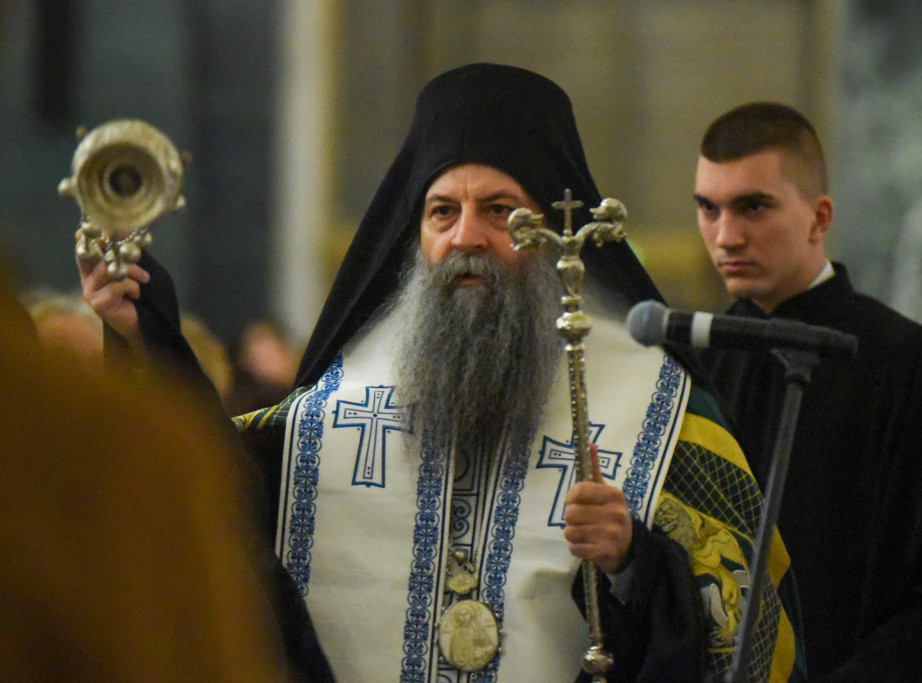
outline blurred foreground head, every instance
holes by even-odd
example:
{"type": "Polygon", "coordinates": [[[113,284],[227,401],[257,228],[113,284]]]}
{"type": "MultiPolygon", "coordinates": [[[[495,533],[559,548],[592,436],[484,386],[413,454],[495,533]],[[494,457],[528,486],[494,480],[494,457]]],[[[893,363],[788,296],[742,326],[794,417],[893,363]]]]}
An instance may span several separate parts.
{"type": "Polygon", "coordinates": [[[235,443],[196,412],[183,392],[162,384],[130,388],[115,376],[83,370],[64,355],[44,351],[8,292],[0,292],[0,429],[4,443],[0,498],[0,680],[34,681],[59,680],[284,680],[284,662],[277,630],[253,549],[256,532],[247,493],[250,483],[235,443]]]}

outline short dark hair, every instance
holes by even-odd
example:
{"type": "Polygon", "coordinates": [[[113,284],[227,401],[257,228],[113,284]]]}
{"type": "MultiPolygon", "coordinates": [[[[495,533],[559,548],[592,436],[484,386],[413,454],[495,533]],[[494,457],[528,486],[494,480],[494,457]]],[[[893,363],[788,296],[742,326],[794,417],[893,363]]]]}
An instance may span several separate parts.
{"type": "Polygon", "coordinates": [[[714,120],[707,129],[701,141],[700,154],[708,160],[717,163],[735,160],[770,149],[778,149],[788,153],[798,162],[798,185],[804,193],[824,194],[828,192],[828,182],[824,154],[815,128],[803,114],[788,105],[771,102],[753,102],[736,107],[714,120]]]}

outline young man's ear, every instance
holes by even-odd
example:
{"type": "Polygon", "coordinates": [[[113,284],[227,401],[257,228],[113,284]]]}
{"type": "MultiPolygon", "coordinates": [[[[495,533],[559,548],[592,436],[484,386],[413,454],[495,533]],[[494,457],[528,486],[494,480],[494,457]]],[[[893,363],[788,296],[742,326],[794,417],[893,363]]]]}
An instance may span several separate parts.
{"type": "Polygon", "coordinates": [[[832,199],[826,195],[822,195],[815,200],[814,205],[814,222],[811,231],[811,238],[819,240],[823,238],[831,225],[834,209],[832,199]]]}

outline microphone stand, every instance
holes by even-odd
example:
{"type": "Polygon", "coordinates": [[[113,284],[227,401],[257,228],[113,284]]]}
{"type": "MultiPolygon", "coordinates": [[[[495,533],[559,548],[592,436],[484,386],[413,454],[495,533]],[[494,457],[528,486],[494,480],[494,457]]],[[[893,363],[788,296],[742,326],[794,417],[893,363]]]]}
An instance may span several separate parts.
{"type": "Polygon", "coordinates": [[[764,582],[763,576],[767,575],[767,556],[780,508],[804,387],[810,380],[810,372],[820,361],[819,352],[785,349],[773,349],[772,354],[784,365],[786,387],[784,401],[763,501],[762,510],[756,536],[753,560],[750,568],[751,584],[749,595],[744,605],[739,633],[732,663],[726,680],[735,683],[743,683],[748,680],[747,670],[751,654],[751,643],[756,622],[759,615],[760,599],[764,582]]]}

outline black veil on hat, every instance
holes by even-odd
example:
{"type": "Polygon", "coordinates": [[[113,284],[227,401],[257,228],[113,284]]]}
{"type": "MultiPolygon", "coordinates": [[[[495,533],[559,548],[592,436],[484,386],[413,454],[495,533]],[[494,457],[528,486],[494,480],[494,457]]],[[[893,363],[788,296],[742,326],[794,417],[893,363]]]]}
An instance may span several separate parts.
{"type": "MultiPolygon", "coordinates": [[[[496,168],[515,178],[542,209],[550,227],[561,222],[551,203],[563,199],[565,188],[584,206],[572,215],[575,228],[593,219],[588,209],[597,207],[602,200],[589,171],[569,97],[557,84],[542,76],[518,67],[481,63],[454,68],[430,81],[420,93],[410,131],[370,205],[345,256],[301,362],[295,386],[310,386],[319,379],[339,350],[397,288],[409,248],[418,240],[421,205],[429,185],[441,172],[461,163],[482,163],[496,168]]],[[[587,272],[607,290],[621,295],[630,303],[662,297],[628,245],[623,241],[584,251],[587,272]]]]}

